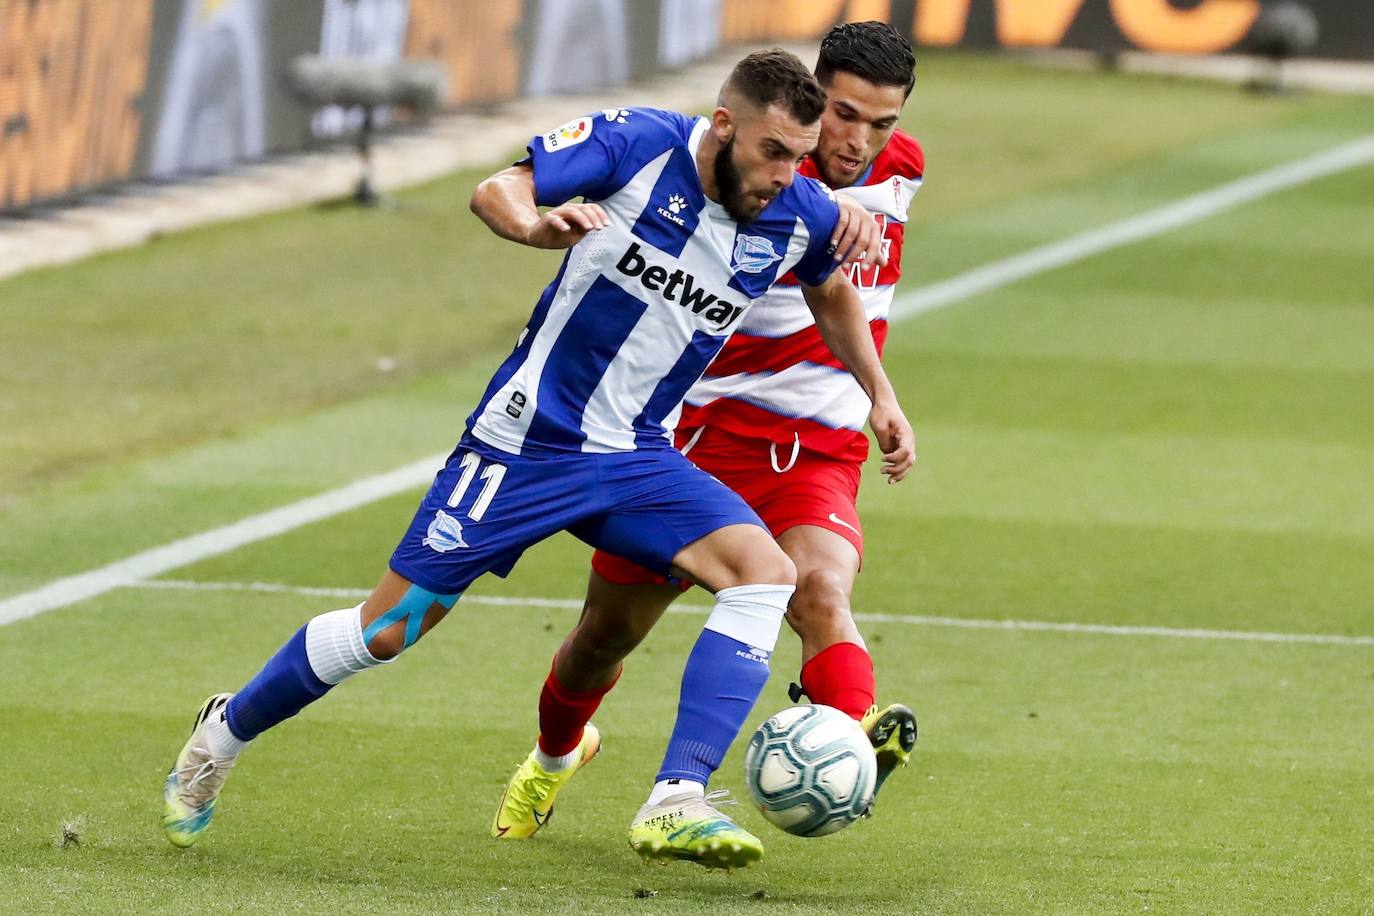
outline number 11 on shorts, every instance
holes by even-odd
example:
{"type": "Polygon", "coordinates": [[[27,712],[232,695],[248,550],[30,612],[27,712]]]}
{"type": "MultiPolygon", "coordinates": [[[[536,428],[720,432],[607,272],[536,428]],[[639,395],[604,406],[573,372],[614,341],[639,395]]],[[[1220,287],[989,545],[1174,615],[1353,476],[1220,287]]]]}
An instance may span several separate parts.
{"type": "MultiPolygon", "coordinates": [[[[480,521],[490,505],[507,471],[506,466],[496,463],[490,463],[480,474],[483,484],[480,493],[467,513],[468,518],[474,521],[480,521]]],[[[462,472],[446,504],[451,508],[457,508],[478,473],[482,461],[476,452],[467,452],[460,461],[462,472]]]]}

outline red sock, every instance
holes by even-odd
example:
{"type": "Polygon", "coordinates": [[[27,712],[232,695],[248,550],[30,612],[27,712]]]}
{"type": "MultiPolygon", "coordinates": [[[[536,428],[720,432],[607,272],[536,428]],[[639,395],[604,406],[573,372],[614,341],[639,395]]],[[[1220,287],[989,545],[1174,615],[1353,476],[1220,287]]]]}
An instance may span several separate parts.
{"type": "Polygon", "coordinates": [[[540,734],[537,742],[541,750],[550,756],[562,756],[577,748],[582,739],[584,727],[598,708],[604,696],[613,688],[619,677],[619,673],[604,687],[588,691],[571,691],[558,682],[552,667],[540,694],[539,705],[540,734]]]}
{"type": "Polygon", "coordinates": [[[858,721],[874,703],[876,688],[874,671],[871,658],[865,649],[854,643],[842,642],[828,647],[816,655],[801,668],[801,686],[812,703],[835,707],[858,721]]]}

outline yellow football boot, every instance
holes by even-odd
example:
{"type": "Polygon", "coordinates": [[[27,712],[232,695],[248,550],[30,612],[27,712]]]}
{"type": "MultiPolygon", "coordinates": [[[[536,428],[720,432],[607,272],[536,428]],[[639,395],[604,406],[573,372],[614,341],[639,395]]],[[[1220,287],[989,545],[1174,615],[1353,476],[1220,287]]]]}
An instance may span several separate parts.
{"type": "Polygon", "coordinates": [[[736,803],[727,790],[717,790],[703,796],[695,793],[685,793],[668,797],[658,804],[641,808],[629,829],[629,844],[645,862],[658,861],[664,864],[677,860],[693,861],[707,868],[745,868],[763,858],[763,847],[760,840],[739,826],[714,806],[736,803]]]}
{"type": "Polygon", "coordinates": [[[232,695],[226,693],[212,696],[202,704],[197,714],[191,734],[166,777],[163,790],[164,806],[162,821],[165,834],[171,843],[182,848],[193,846],[208,827],[214,814],[219,793],[236,759],[212,757],[207,748],[204,733],[211,714],[219,713],[232,695]]]}
{"type": "Polygon", "coordinates": [[[546,824],[553,812],[554,800],[560,790],[570,781],[574,774],[594,758],[602,747],[599,731],[588,722],[579,746],[581,753],[576,763],[564,770],[550,774],[536,760],[533,750],[517,769],[507,785],[491,827],[492,836],[504,839],[522,839],[531,837],[546,824]]]}
{"type": "Polygon", "coordinates": [[[872,706],[862,719],[860,724],[874,748],[877,763],[875,795],[889,775],[899,766],[906,766],[917,740],[917,721],[913,712],[903,704],[892,704],[880,710],[878,706],[872,706]]]}

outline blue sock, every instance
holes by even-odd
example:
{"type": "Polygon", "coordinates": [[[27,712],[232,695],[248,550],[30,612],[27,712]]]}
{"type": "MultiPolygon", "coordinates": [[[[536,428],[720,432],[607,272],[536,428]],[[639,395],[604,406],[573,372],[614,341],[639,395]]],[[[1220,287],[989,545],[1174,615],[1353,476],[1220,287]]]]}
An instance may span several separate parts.
{"type": "Polygon", "coordinates": [[[689,656],[683,676],[676,723],[657,780],[686,779],[705,784],[720,765],[726,752],[748,717],[769,676],[767,657],[753,657],[747,644],[707,629],[702,632],[689,656]]]}
{"type": "Polygon", "coordinates": [[[250,740],[269,728],[295,715],[307,705],[325,694],[334,685],[326,683],[317,676],[311,667],[306,646],[308,624],[299,629],[249,682],[231,698],[226,708],[225,721],[232,733],[241,740],[250,740]]]}
{"type": "MultiPolygon", "coordinates": [[[[267,663],[255,677],[229,700],[225,712],[225,723],[231,733],[242,741],[250,740],[260,733],[294,715],[347,677],[384,663],[372,655],[360,627],[360,606],[320,614],[301,628],[267,663]]],[[[417,597],[407,596],[397,607],[408,612],[419,606],[429,608],[431,594],[420,590],[417,597]]],[[[413,641],[411,630],[418,636],[419,623],[411,619],[407,621],[407,646],[413,641]]],[[[382,622],[402,619],[389,612],[382,622]]],[[[446,596],[438,599],[451,606],[453,600],[446,596]]],[[[423,617],[422,609],[411,618],[423,617]]]]}
{"type": "Polygon", "coordinates": [[[690,654],[683,674],[677,719],[657,780],[684,779],[706,784],[748,718],[769,676],[768,660],[774,647],[784,611],[793,591],[792,587],[751,585],[719,590],[715,609],[690,654]]]}

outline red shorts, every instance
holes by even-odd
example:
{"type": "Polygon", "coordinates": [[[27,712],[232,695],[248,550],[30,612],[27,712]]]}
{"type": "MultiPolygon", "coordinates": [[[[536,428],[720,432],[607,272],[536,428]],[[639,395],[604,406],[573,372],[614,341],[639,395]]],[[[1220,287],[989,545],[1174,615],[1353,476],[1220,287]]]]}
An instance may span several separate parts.
{"type": "MultiPolygon", "coordinates": [[[[856,505],[862,465],[851,461],[839,461],[808,451],[774,443],[764,439],[743,437],[717,428],[702,428],[679,433],[677,444],[693,462],[739,494],[760,517],[775,538],[798,525],[814,525],[835,532],[849,541],[863,558],[863,537],[856,505]]],[[[592,567],[602,577],[615,584],[662,584],[668,579],[620,557],[598,550],[593,554],[592,567]]]]}

